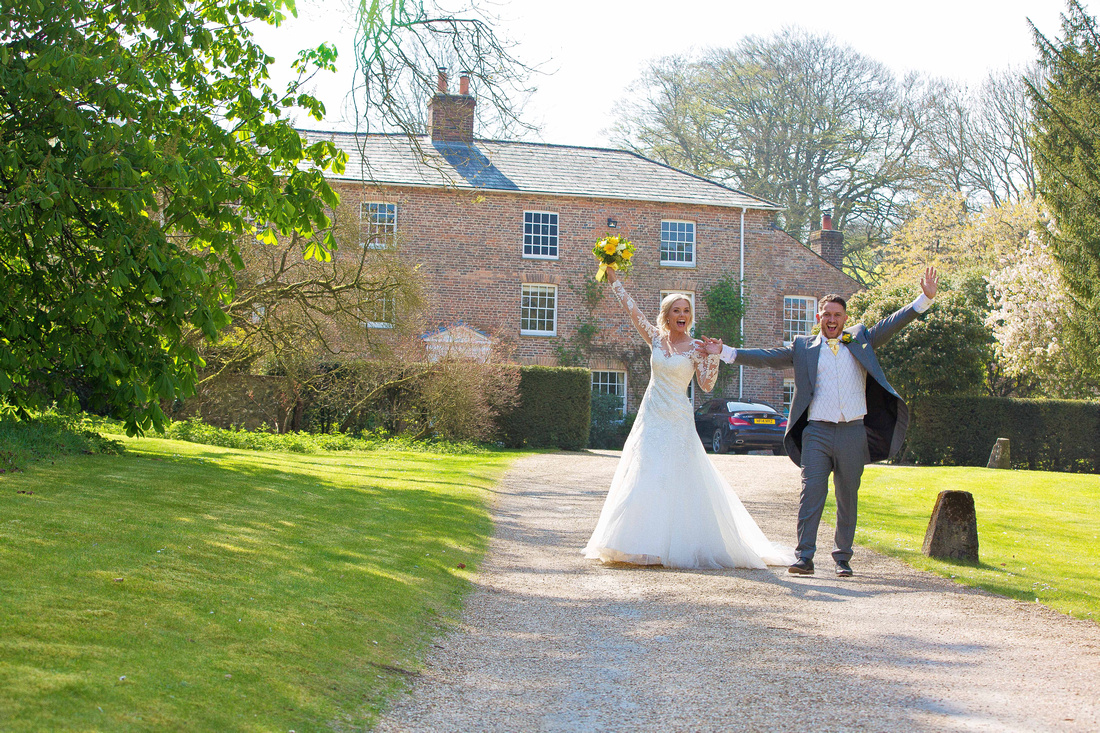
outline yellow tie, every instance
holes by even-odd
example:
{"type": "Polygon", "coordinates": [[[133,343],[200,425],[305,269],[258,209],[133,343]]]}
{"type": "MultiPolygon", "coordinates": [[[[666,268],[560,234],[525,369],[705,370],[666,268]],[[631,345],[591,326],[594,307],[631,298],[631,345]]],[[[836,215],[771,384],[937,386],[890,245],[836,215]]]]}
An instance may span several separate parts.
{"type": "Polygon", "coordinates": [[[839,347],[839,338],[832,338],[827,340],[828,346],[834,355],[838,355],[839,347]]]}

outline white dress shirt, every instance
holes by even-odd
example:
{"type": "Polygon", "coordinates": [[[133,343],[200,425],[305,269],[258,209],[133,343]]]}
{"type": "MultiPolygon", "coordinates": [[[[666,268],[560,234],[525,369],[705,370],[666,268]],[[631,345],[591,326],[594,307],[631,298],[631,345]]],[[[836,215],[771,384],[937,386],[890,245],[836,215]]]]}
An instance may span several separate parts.
{"type": "Polygon", "coordinates": [[[808,413],[808,420],[835,423],[842,423],[860,419],[866,415],[866,371],[851,354],[848,345],[841,343],[835,355],[825,342],[824,336],[820,334],[813,345],[819,349],[815,389],[808,413]]]}

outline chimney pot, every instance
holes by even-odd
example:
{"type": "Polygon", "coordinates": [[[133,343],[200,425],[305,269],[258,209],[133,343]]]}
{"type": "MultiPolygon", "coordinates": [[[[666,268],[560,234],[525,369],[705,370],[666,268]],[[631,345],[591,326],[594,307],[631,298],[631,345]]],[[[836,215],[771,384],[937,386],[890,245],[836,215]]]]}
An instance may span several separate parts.
{"type": "Polygon", "coordinates": [[[453,95],[447,93],[447,67],[439,67],[439,90],[428,103],[428,116],[427,133],[433,142],[458,142],[473,143],[474,112],[477,101],[469,94],[469,71],[461,71],[461,94],[453,95]]]}
{"type": "Polygon", "coordinates": [[[462,71],[460,77],[460,95],[469,96],[469,71],[462,71]]]}
{"type": "Polygon", "coordinates": [[[842,231],[831,229],[831,220],[826,214],[823,218],[822,230],[809,233],[809,248],[835,267],[841,270],[843,265],[844,239],[842,231]]]}
{"type": "Polygon", "coordinates": [[[832,219],[830,210],[823,213],[822,218],[822,230],[832,230],[832,219]]]}

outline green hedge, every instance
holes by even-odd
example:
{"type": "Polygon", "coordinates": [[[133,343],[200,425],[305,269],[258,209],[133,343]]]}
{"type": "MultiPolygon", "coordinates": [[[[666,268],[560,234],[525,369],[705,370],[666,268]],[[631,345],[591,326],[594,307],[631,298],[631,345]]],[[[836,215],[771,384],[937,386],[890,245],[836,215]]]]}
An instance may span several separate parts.
{"type": "Polygon", "coordinates": [[[508,447],[555,447],[567,450],[582,450],[588,446],[590,424],[591,372],[585,368],[525,366],[520,368],[519,403],[512,411],[498,415],[498,438],[508,447]]]}
{"type": "Polygon", "coordinates": [[[588,448],[619,450],[623,448],[637,414],[635,413],[624,416],[622,408],[622,398],[615,395],[600,393],[594,390],[591,395],[591,415],[588,448]]]}
{"type": "Polygon", "coordinates": [[[1075,472],[1100,473],[1100,403],[1080,401],[1019,399],[987,397],[942,396],[919,398],[913,401],[905,459],[920,464],[941,465],[985,466],[997,438],[1010,439],[1011,461],[1013,468],[1075,472]]]}

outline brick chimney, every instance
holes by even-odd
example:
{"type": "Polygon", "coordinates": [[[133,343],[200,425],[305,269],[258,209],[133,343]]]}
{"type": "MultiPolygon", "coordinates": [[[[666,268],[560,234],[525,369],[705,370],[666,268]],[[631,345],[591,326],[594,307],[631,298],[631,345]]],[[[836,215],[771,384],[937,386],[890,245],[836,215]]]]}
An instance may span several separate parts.
{"type": "Polygon", "coordinates": [[[832,221],[831,212],[823,212],[822,221],[822,229],[809,233],[809,248],[838,269],[842,267],[843,251],[843,236],[842,232],[832,229],[832,221]]]}
{"type": "Polygon", "coordinates": [[[460,79],[460,95],[447,94],[447,69],[440,66],[436,93],[428,103],[428,133],[433,143],[438,142],[473,142],[474,111],[476,100],[469,94],[469,72],[462,71],[460,79]]]}

